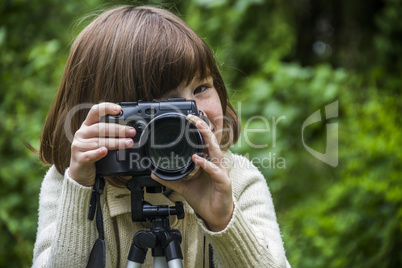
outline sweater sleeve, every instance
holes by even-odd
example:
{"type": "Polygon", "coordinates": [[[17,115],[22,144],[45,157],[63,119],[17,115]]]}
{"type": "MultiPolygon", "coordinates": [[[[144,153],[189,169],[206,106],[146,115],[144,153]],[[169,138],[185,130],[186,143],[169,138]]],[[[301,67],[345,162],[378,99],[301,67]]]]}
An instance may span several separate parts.
{"type": "Polygon", "coordinates": [[[282,240],[270,192],[263,176],[246,158],[239,156],[234,156],[234,167],[230,170],[235,207],[232,219],[226,228],[219,232],[212,232],[208,230],[201,218],[196,219],[212,246],[214,251],[214,262],[216,267],[279,267],[284,268],[290,266],[286,258],[282,240]]]}
{"type": "Polygon", "coordinates": [[[56,168],[53,166],[48,171],[42,183],[39,201],[39,215],[37,236],[34,248],[33,268],[44,267],[85,267],[90,252],[97,235],[96,225],[93,221],[88,220],[87,216],[92,189],[88,187],[81,186],[68,176],[68,168],[64,176],[57,172],[56,168]]]}

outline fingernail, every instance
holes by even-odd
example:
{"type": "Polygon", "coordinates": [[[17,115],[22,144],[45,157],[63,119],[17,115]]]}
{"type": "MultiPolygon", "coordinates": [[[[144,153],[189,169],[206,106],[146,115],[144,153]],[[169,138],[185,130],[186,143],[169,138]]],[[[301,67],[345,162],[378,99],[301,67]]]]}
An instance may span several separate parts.
{"type": "Polygon", "coordinates": [[[101,148],[98,148],[98,152],[101,156],[102,155],[106,152],[104,151],[107,151],[107,148],[103,147],[99,147],[101,148]]]}
{"type": "Polygon", "coordinates": [[[190,113],[187,117],[187,119],[194,123],[194,125],[197,121],[196,118],[197,117],[191,114],[190,113]]]}
{"type": "Polygon", "coordinates": [[[119,111],[121,107],[118,105],[114,105],[113,109],[116,113],[117,112],[119,111]]]}
{"type": "Polygon", "coordinates": [[[136,133],[135,129],[134,128],[130,128],[128,132],[128,134],[130,137],[134,137],[136,133]]]}
{"type": "Polygon", "coordinates": [[[198,121],[197,123],[196,121],[196,126],[199,127],[204,128],[205,129],[209,127],[207,126],[206,125],[203,121],[198,121]]]}
{"type": "Polygon", "coordinates": [[[126,139],[125,143],[127,147],[131,147],[133,142],[133,140],[131,139],[126,139]]]}

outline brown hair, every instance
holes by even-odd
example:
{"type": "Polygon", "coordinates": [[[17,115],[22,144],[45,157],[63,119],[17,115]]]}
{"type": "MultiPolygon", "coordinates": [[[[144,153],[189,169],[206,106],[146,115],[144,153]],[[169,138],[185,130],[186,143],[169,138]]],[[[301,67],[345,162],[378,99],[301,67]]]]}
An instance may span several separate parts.
{"type": "MultiPolygon", "coordinates": [[[[148,101],[159,98],[184,83],[189,84],[196,74],[202,79],[211,75],[222,105],[223,113],[226,118],[224,128],[230,130],[223,133],[221,144],[226,151],[238,138],[239,132],[238,116],[229,102],[225,85],[219,71],[213,54],[204,41],[182,20],[168,11],[152,7],[143,7],[123,6],[106,11],[89,24],[78,36],[72,46],[66,65],[57,96],[48,114],[41,139],[40,158],[45,163],[55,165],[58,171],[62,174],[69,165],[71,141],[65,131],[64,124],[70,111],[79,104],[88,103],[134,101],[141,100],[148,101]]],[[[88,109],[76,113],[71,121],[71,128],[72,134],[76,132],[86,117],[88,109]]]]}

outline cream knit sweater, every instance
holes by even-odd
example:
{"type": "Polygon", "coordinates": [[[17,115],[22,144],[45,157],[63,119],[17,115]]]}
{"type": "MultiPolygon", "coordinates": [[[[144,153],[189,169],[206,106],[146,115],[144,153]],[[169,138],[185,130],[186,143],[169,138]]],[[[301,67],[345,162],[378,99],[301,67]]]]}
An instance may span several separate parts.
{"type": "MultiPolygon", "coordinates": [[[[160,194],[145,194],[145,199],[154,205],[174,205],[174,201],[182,201],[185,206],[186,217],[182,220],[171,217],[171,227],[180,231],[183,237],[182,248],[184,259],[184,267],[208,267],[208,242],[213,246],[215,267],[291,267],[286,259],[278,225],[271,196],[263,176],[246,158],[227,152],[225,156],[230,166],[230,175],[235,203],[235,208],[232,219],[226,229],[220,232],[212,232],[207,229],[202,219],[196,216],[192,209],[179,194],[173,192],[167,196],[160,194]]],[[[78,184],[68,176],[68,171],[63,177],[53,165],[47,173],[41,187],[37,237],[34,249],[33,267],[63,267],[86,267],[89,255],[93,245],[98,236],[95,221],[88,220],[87,216],[92,189],[78,184]]],[[[124,188],[117,188],[106,183],[105,192],[101,197],[105,233],[106,253],[106,267],[126,267],[128,254],[134,234],[139,230],[147,229],[146,223],[133,223],[131,219],[130,192],[124,188]]],[[[150,249],[143,267],[153,267],[150,249]]]]}

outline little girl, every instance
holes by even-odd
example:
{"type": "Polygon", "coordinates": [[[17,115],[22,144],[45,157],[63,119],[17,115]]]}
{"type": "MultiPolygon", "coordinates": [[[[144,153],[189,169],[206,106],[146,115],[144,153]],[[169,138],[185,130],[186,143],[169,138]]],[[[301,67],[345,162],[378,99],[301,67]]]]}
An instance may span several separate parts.
{"type": "MultiPolygon", "coordinates": [[[[201,168],[196,173],[178,181],[164,181],[152,174],[152,178],[172,190],[161,194],[145,194],[145,199],[155,205],[173,205],[177,200],[184,203],[186,216],[183,220],[171,219],[171,227],[179,230],[183,237],[182,248],[185,267],[208,267],[210,257],[215,267],[290,267],[286,259],[281,237],[270,193],[263,176],[246,158],[231,153],[228,148],[235,143],[239,135],[239,126],[237,114],[229,102],[225,86],[212,53],[203,40],[183,21],[168,11],[156,8],[124,6],[104,12],[82,31],[72,46],[56,99],[48,115],[41,140],[40,157],[43,162],[52,165],[43,181],[40,194],[39,223],[34,251],[33,267],[85,267],[98,234],[95,222],[87,219],[90,200],[96,174],[95,162],[105,157],[109,150],[132,147],[136,129],[126,125],[113,125],[99,122],[101,117],[107,115],[118,115],[122,108],[116,102],[163,100],[170,98],[182,98],[195,101],[198,109],[202,111],[209,121],[209,125],[195,115],[186,117],[200,130],[205,145],[207,158],[193,155],[192,160],[201,168]],[[72,112],[78,107],[91,107],[72,112]],[[212,246],[213,255],[208,251],[208,245],[212,246]]],[[[109,177],[101,200],[106,251],[106,267],[126,267],[128,255],[133,236],[136,232],[147,228],[146,223],[135,223],[131,221],[130,193],[125,187],[127,177],[109,177]]],[[[143,267],[152,267],[152,257],[148,255],[143,267]]]]}

